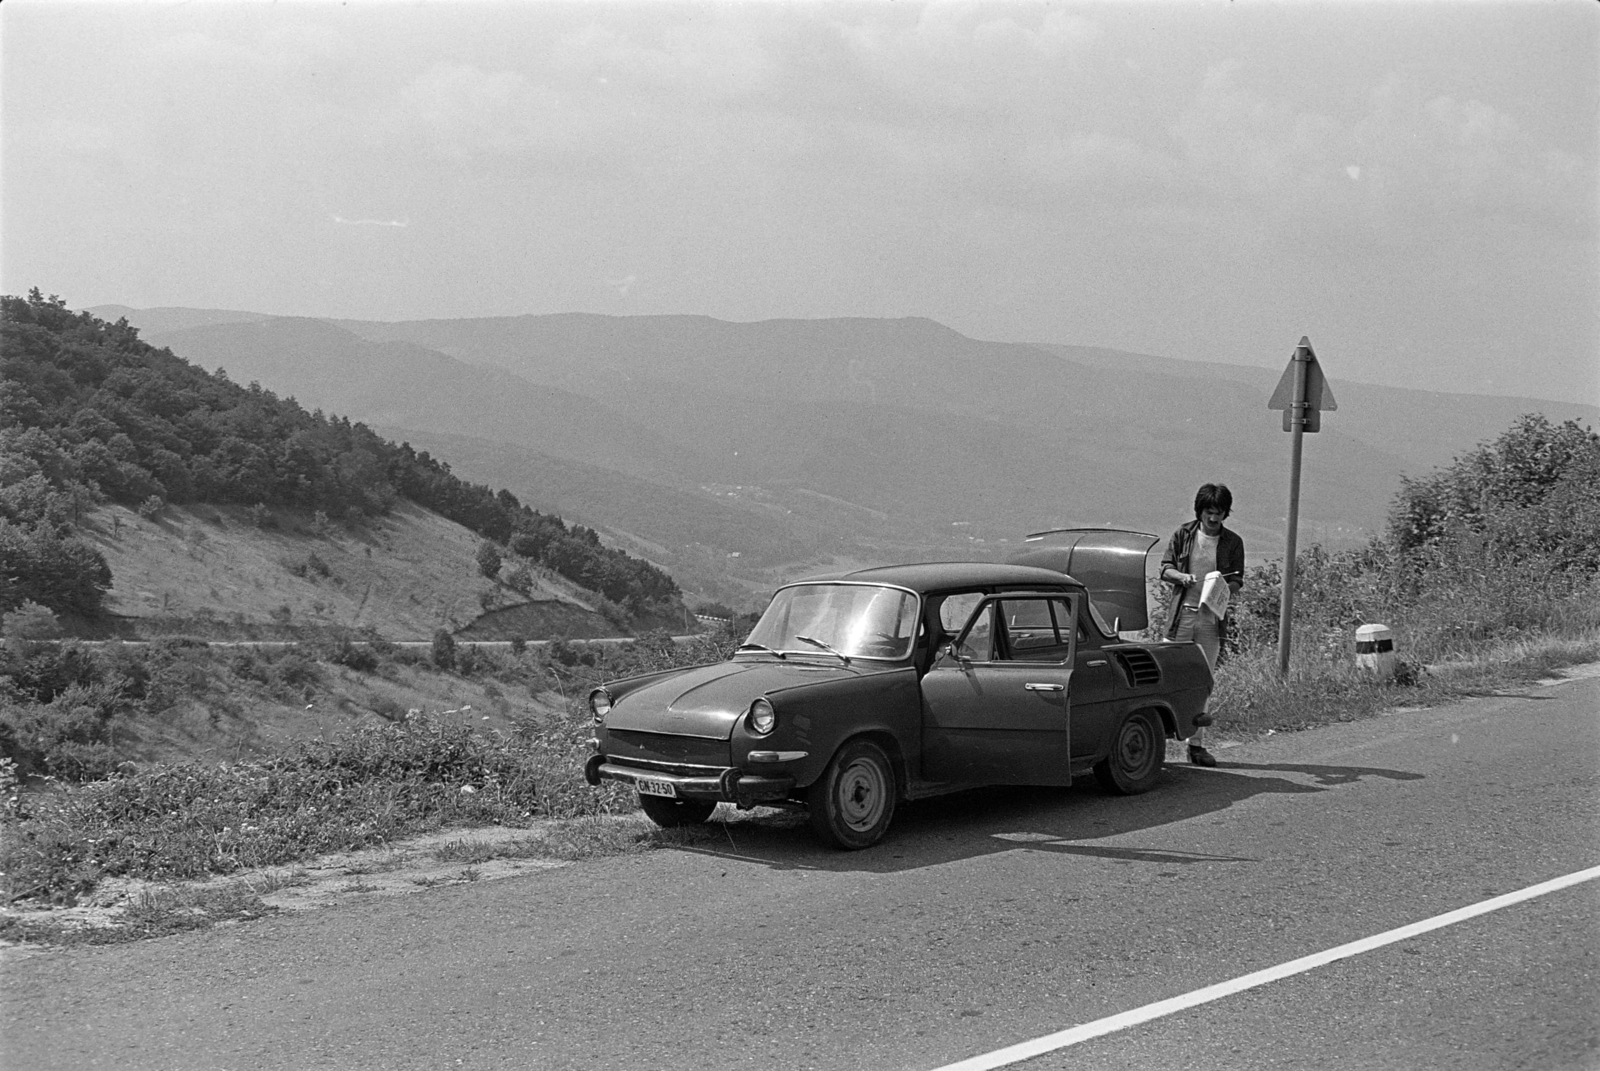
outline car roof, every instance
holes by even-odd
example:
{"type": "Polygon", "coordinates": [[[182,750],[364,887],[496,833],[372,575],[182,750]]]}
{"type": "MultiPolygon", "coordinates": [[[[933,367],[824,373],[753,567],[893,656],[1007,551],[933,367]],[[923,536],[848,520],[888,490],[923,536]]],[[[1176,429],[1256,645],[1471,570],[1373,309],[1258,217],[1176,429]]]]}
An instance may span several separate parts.
{"type": "Polygon", "coordinates": [[[910,588],[919,592],[993,586],[1055,588],[1066,586],[1080,589],[1084,586],[1068,575],[1054,570],[1039,567],[982,562],[938,562],[875,567],[842,573],[806,578],[809,582],[842,580],[888,584],[910,588]]]}

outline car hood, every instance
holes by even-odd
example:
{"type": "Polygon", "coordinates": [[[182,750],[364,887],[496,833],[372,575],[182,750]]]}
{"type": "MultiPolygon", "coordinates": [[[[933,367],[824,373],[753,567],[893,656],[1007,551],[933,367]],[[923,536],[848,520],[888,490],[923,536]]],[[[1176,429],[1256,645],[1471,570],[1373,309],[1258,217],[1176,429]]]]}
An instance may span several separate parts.
{"type": "MultiPolygon", "coordinates": [[[[617,700],[605,719],[606,728],[729,740],[734,725],[757,697],[797,687],[858,675],[863,671],[852,666],[756,660],[733,661],[692,668],[629,692],[617,700]]],[[[869,672],[879,669],[876,663],[869,672]]]]}
{"type": "Polygon", "coordinates": [[[1148,625],[1145,583],[1147,554],[1160,538],[1154,534],[1114,529],[1062,529],[1031,534],[1026,537],[1027,549],[1009,559],[1009,563],[1044,567],[1068,574],[1086,587],[1101,615],[1119,631],[1139,631],[1148,625]]]}

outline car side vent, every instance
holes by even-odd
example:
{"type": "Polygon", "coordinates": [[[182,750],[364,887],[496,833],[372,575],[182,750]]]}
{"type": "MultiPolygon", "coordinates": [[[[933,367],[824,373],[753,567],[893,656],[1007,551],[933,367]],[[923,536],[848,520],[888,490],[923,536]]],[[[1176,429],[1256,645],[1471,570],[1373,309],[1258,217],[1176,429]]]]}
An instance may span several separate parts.
{"type": "Polygon", "coordinates": [[[1162,676],[1160,668],[1154,657],[1149,651],[1137,648],[1116,651],[1116,656],[1132,687],[1145,687],[1159,684],[1162,676]]]}

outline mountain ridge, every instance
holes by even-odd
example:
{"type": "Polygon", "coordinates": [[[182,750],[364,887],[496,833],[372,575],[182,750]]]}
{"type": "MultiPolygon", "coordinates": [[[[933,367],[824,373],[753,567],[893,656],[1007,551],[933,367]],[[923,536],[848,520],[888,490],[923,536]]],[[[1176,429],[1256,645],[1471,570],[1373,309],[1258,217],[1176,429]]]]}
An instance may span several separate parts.
{"type": "MultiPolygon", "coordinates": [[[[531,455],[584,466],[620,498],[600,504],[571,482],[551,507],[624,540],[662,548],[674,574],[691,562],[704,590],[731,579],[754,591],[819,560],[1004,556],[1025,531],[1099,523],[1164,532],[1186,515],[1195,485],[1220,478],[1236,490],[1236,522],[1255,558],[1281,553],[1289,442],[1265,404],[1280,372],[1078,346],[984,342],[925,318],[726,322],[703,316],[611,317],[594,313],[445,320],[323,322],[339,329],[315,353],[255,352],[276,381],[266,385],[308,401],[305,386],[358,359],[375,384],[346,383],[335,407],[395,435],[475,441],[460,471],[504,485],[531,501],[545,501],[532,474],[555,469],[531,455]],[[420,348],[454,364],[431,380],[408,371],[420,348]],[[685,522],[697,508],[726,519],[727,533],[685,522]],[[552,398],[560,416],[540,434],[527,414],[550,411],[552,398]],[[462,389],[494,371],[496,388],[462,389]],[[629,479],[671,491],[673,496],[648,495],[629,479]]],[[[1524,411],[1594,422],[1595,406],[1382,387],[1334,378],[1330,385],[1341,406],[1307,444],[1301,508],[1302,540],[1351,545],[1380,530],[1402,476],[1419,475],[1498,434],[1524,411]]],[[[167,328],[204,319],[193,309],[130,315],[153,342],[235,371],[249,335],[272,335],[258,320],[167,328]]]]}

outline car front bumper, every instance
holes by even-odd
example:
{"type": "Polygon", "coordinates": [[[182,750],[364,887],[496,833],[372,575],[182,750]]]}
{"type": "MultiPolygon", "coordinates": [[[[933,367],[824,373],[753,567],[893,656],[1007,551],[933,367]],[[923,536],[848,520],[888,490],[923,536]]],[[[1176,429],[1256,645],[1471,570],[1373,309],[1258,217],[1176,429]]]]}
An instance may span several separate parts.
{"type": "Polygon", "coordinates": [[[677,798],[731,802],[746,810],[759,802],[779,801],[787,798],[794,790],[795,778],[785,775],[751,774],[735,768],[728,768],[700,775],[687,775],[637,767],[609,761],[604,754],[594,754],[585,765],[585,778],[590,785],[598,785],[603,780],[613,780],[637,784],[641,778],[672,785],[677,798]]]}

